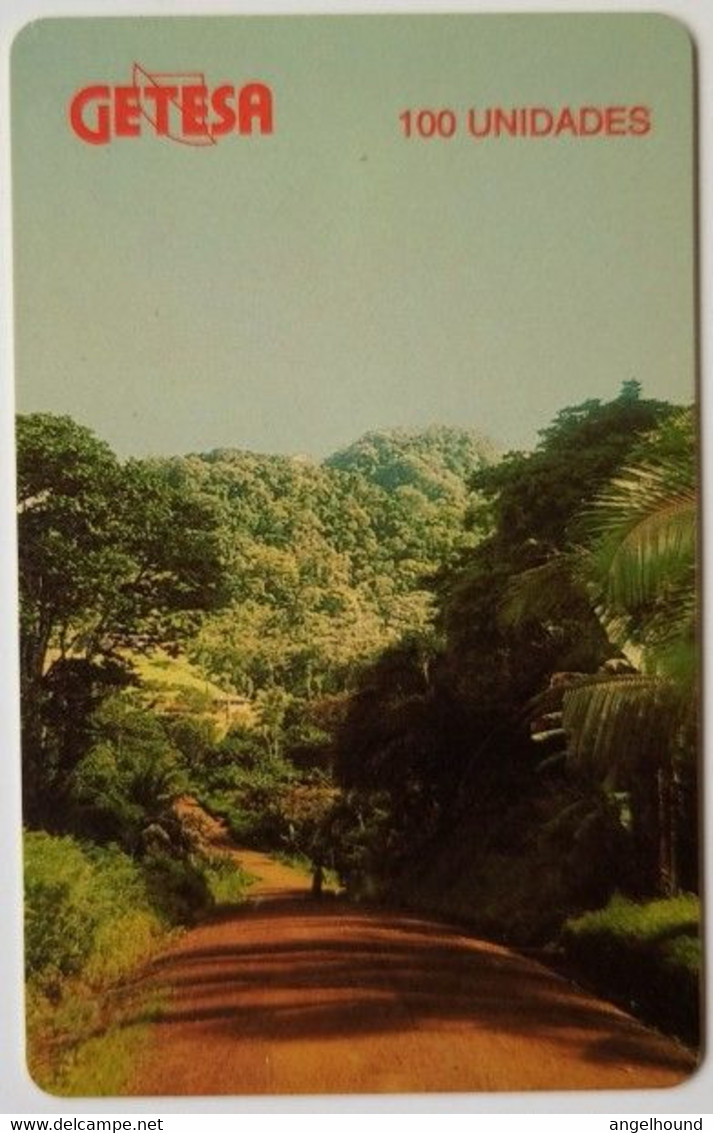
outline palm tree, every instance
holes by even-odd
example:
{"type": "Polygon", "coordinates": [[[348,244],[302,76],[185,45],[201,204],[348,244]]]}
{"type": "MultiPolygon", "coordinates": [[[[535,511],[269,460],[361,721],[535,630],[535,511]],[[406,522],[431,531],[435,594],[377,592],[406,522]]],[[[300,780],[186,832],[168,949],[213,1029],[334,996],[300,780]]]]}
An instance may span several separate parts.
{"type": "Polygon", "coordinates": [[[625,672],[615,672],[609,662],[596,674],[555,674],[548,690],[534,702],[536,739],[562,732],[568,761],[612,790],[629,791],[633,822],[640,827],[656,827],[658,888],[667,894],[677,889],[676,833],[681,771],[696,749],[696,537],[697,531],[693,420],[691,411],[681,411],[649,438],[646,458],[625,469],[595,501],[585,517],[586,546],[561,555],[514,580],[503,615],[517,621],[534,611],[538,616],[585,592],[611,643],[628,661],[625,672]]]}

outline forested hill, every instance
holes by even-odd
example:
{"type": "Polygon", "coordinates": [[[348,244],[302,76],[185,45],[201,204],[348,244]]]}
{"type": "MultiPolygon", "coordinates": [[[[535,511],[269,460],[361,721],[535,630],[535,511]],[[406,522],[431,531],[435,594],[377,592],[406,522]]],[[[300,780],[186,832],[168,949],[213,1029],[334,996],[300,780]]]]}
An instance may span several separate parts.
{"type": "Polygon", "coordinates": [[[434,425],[420,432],[403,429],[369,432],[351,445],[327,458],[324,465],[329,468],[360,473],[371,482],[389,491],[410,487],[422,493],[428,498],[445,500],[461,498],[464,485],[475,468],[484,463],[492,463],[497,457],[497,450],[489,440],[474,431],[434,425]]]}
{"type": "Polygon", "coordinates": [[[396,430],[370,433],[318,464],[305,457],[268,456],[228,448],[171,460],[170,464],[219,506],[224,540],[231,562],[232,603],[206,623],[196,644],[196,657],[215,677],[249,694],[260,685],[278,683],[298,694],[332,686],[355,662],[426,622],[429,598],[423,581],[470,538],[463,525],[474,471],[495,459],[495,445],[475,431],[435,426],[422,431],[396,430]]]}

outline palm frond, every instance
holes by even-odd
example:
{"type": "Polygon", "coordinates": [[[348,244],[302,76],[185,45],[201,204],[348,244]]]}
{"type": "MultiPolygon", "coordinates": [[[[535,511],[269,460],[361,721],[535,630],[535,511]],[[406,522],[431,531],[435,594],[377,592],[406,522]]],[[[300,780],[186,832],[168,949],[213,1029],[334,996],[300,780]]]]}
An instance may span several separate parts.
{"type": "Polygon", "coordinates": [[[578,549],[567,553],[558,553],[544,563],[513,576],[508,585],[498,611],[500,622],[507,626],[517,626],[533,621],[547,622],[580,607],[586,599],[585,570],[586,552],[578,549]]]}
{"type": "Polygon", "coordinates": [[[600,584],[602,605],[611,617],[623,613],[630,615],[668,598],[674,606],[682,595],[694,592],[697,524],[695,476],[691,461],[681,458],[662,466],[642,465],[625,470],[596,501],[589,514],[588,525],[593,538],[591,560],[594,578],[600,584]]]}
{"type": "Polygon", "coordinates": [[[674,682],[662,677],[639,674],[595,674],[566,689],[563,696],[562,721],[569,759],[612,787],[624,785],[637,771],[663,766],[671,760],[689,708],[674,682]]]}

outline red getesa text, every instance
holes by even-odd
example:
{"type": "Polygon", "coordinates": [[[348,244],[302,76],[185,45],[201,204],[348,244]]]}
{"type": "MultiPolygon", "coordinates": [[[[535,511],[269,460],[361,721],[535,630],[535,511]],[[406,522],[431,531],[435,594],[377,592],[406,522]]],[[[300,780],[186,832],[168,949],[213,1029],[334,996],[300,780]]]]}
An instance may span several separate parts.
{"type": "Polygon", "coordinates": [[[132,83],[128,85],[98,83],[85,86],[72,95],[69,105],[69,121],[74,134],[85,143],[96,146],[109,144],[114,138],[129,138],[150,134],[184,144],[196,146],[216,144],[218,139],[230,135],[271,135],[274,127],[273,95],[270,87],[263,82],[250,82],[240,86],[227,83],[209,87],[201,73],[150,74],[135,63],[132,83]]]}

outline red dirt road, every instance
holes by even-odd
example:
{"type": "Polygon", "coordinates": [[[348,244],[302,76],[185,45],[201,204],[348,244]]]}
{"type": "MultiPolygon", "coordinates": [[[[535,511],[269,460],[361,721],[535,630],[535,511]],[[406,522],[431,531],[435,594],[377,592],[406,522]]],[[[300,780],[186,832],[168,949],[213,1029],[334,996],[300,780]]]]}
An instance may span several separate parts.
{"type": "MultiPolygon", "coordinates": [[[[166,988],[163,1010],[151,1029],[148,1051],[128,1092],[135,1095],[220,1095],[646,1088],[679,1084],[696,1068],[689,1052],[529,959],[422,917],[356,908],[334,900],[314,901],[309,898],[309,879],[253,851],[231,851],[257,877],[248,907],[219,916],[188,934],[153,965],[149,980],[166,988]]],[[[224,831],[211,822],[203,826],[206,839],[230,853],[224,831]]]]}

